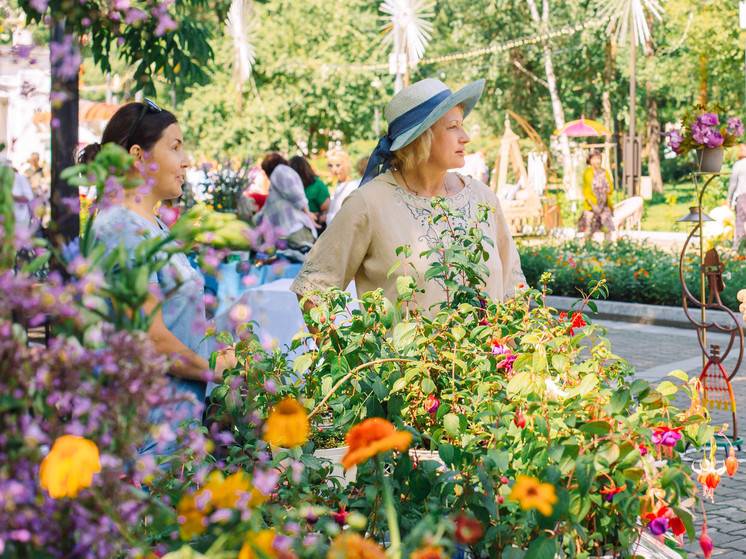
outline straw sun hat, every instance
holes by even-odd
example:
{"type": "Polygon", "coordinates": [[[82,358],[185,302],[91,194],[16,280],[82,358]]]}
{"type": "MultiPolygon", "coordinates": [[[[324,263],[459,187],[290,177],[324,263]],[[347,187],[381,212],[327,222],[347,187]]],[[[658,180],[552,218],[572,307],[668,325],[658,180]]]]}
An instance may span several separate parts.
{"type": "Polygon", "coordinates": [[[464,106],[464,118],[469,114],[479,99],[484,89],[484,80],[479,80],[471,83],[454,93],[440,80],[429,78],[417,82],[402,90],[393,97],[384,110],[384,115],[388,123],[388,134],[382,137],[370,157],[361,185],[372,179],[389,168],[392,153],[410,144],[450,110],[458,105],[464,106]]]}

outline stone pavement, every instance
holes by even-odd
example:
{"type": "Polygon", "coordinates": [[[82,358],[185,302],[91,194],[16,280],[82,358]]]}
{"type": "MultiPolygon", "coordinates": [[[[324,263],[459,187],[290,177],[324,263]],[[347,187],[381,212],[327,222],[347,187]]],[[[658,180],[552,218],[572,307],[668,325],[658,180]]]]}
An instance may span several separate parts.
{"type": "MultiPolygon", "coordinates": [[[[670,371],[681,368],[691,376],[698,375],[702,367],[699,347],[694,330],[599,320],[593,322],[606,328],[613,352],[629,361],[636,368],[636,377],[653,382],[663,380],[670,371]]],[[[746,453],[740,452],[738,456],[741,463],[738,473],[731,479],[725,475],[715,493],[715,502],[704,505],[708,516],[708,531],[715,545],[713,556],[718,559],[746,559],[746,453]]],[[[737,405],[737,419],[740,433],[746,433],[746,363],[732,381],[737,405]]],[[[712,412],[714,423],[732,422],[730,414],[716,410],[712,412]]],[[[686,546],[692,557],[702,557],[697,541],[686,546]]],[[[715,335],[709,341],[724,346],[728,338],[715,335]]],[[[729,356],[725,363],[726,370],[730,370],[735,362],[735,356],[729,356]]],[[[702,519],[700,514],[696,520],[699,527],[702,519]]],[[[725,456],[721,451],[717,457],[722,460],[725,456]]]]}

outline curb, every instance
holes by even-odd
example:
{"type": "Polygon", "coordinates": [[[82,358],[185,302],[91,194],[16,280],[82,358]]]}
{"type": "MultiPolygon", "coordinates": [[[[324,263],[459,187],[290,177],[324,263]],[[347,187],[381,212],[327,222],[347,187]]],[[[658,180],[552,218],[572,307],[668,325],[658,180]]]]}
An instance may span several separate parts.
{"type": "MultiPolygon", "coordinates": [[[[666,326],[689,329],[694,329],[693,325],[689,322],[683,309],[679,307],[599,300],[594,300],[599,312],[591,316],[602,319],[613,320],[642,324],[666,326]]],[[[579,301],[576,297],[546,296],[546,305],[561,311],[569,311],[579,301]]],[[[707,311],[708,321],[713,320],[722,325],[729,327],[733,325],[731,317],[725,311],[707,311]]],[[[743,316],[739,313],[735,312],[739,325],[744,328],[743,316]]],[[[690,314],[694,317],[699,317],[699,309],[690,309],[690,314]]]]}

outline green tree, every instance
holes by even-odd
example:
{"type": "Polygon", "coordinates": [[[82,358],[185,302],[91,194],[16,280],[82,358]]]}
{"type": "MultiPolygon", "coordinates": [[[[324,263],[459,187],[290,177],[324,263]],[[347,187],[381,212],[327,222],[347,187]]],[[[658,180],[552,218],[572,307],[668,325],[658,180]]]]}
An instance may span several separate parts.
{"type": "Polygon", "coordinates": [[[77,145],[80,53],[78,48],[84,36],[95,62],[104,71],[111,71],[111,57],[119,56],[127,63],[135,66],[134,77],[146,93],[155,92],[154,77],[160,74],[177,88],[187,83],[207,83],[206,67],[213,54],[209,41],[216,17],[222,22],[229,5],[228,0],[185,0],[166,2],[147,0],[119,3],[115,5],[88,0],[21,0],[19,4],[30,22],[48,21],[51,32],[50,52],[52,73],[52,164],[52,232],[58,234],[61,242],[77,236],[79,227],[77,212],[72,210],[79,193],[60,178],[61,171],[74,163],[71,147],[77,145]]]}

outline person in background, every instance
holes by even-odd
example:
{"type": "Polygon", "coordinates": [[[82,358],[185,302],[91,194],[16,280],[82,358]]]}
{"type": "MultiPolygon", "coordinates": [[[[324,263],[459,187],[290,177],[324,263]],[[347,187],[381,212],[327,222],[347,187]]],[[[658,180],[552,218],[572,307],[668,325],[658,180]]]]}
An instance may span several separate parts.
{"type": "Polygon", "coordinates": [[[746,235],[746,144],[739,144],[737,148],[738,160],[733,166],[729,182],[728,203],[735,213],[734,247],[737,249],[741,241],[746,235]]]}
{"type": "Polygon", "coordinates": [[[344,201],[360,184],[360,179],[353,179],[351,176],[351,163],[350,158],[347,152],[340,148],[331,149],[327,154],[328,164],[328,169],[333,178],[336,182],[336,186],[330,204],[326,217],[327,225],[331,222],[339,211],[344,201]]]}
{"type": "Polygon", "coordinates": [[[613,191],[613,180],[609,171],[602,166],[602,156],[600,151],[594,149],[587,158],[588,165],[583,174],[583,182],[584,210],[578,224],[578,232],[583,233],[588,233],[589,237],[605,228],[605,239],[613,240],[615,229],[613,221],[613,207],[611,198],[613,191]]]}
{"type": "Polygon", "coordinates": [[[289,161],[289,166],[295,170],[301,178],[304,186],[306,197],[308,201],[309,211],[316,217],[316,221],[323,226],[326,220],[326,214],[330,205],[330,198],[329,191],[326,185],[316,174],[307,160],[302,156],[294,156],[289,161]]]}
{"type": "Polygon", "coordinates": [[[289,248],[303,252],[309,250],[317,236],[317,224],[309,209],[301,177],[289,165],[287,161],[280,153],[273,152],[266,155],[262,161],[261,166],[270,183],[269,193],[264,206],[257,216],[257,222],[260,226],[266,223],[279,232],[279,238],[285,240],[289,248]]]}

